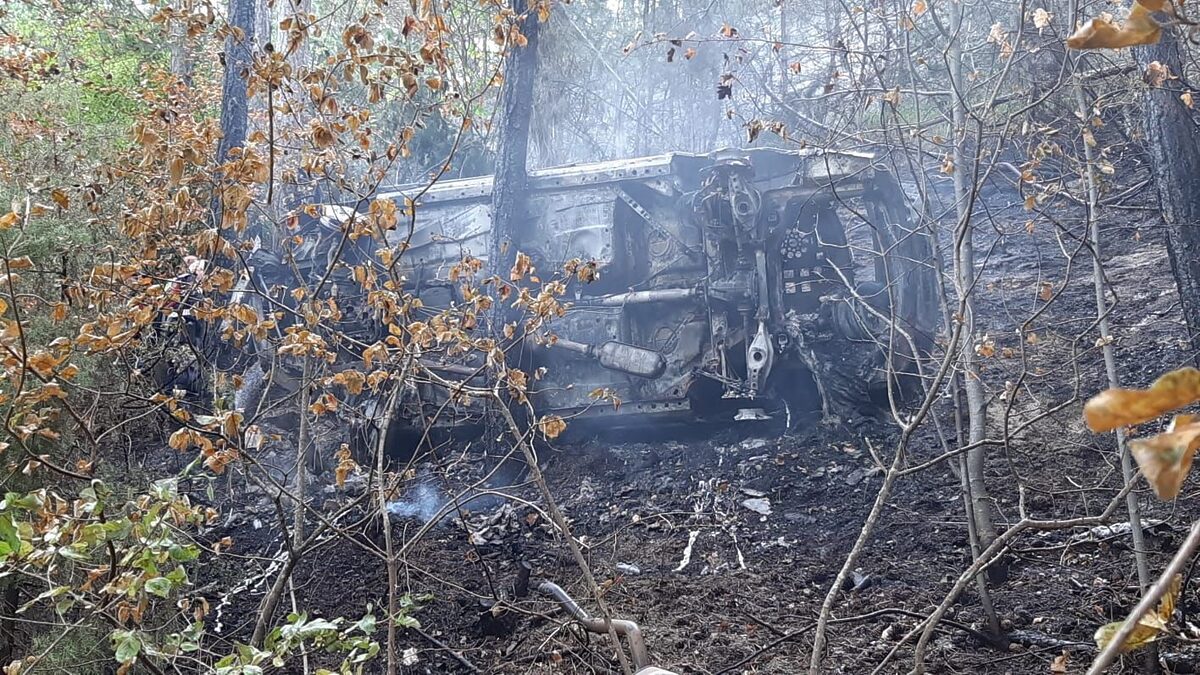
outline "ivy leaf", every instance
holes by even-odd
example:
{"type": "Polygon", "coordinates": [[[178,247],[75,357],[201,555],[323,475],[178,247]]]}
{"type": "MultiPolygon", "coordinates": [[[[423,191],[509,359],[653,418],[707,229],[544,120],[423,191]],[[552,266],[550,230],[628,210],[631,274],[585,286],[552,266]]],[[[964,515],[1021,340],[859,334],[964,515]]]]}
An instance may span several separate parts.
{"type": "Polygon", "coordinates": [[[156,577],[145,582],[145,590],[151,594],[165,599],[169,596],[172,586],[171,581],[165,577],[156,577]]]}
{"type": "Polygon", "coordinates": [[[123,664],[132,662],[138,655],[142,647],[142,644],[138,636],[133,631],[116,631],[112,634],[112,638],[114,645],[114,655],[117,661],[123,664]]]}
{"type": "Polygon", "coordinates": [[[420,628],[421,624],[419,620],[414,617],[403,614],[395,616],[394,622],[397,627],[404,628],[420,628]]]}
{"type": "Polygon", "coordinates": [[[11,512],[0,512],[0,544],[4,545],[0,549],[0,560],[4,560],[8,554],[19,551],[21,546],[21,542],[18,530],[13,520],[11,512]],[[6,552],[3,547],[8,547],[6,552]]]}

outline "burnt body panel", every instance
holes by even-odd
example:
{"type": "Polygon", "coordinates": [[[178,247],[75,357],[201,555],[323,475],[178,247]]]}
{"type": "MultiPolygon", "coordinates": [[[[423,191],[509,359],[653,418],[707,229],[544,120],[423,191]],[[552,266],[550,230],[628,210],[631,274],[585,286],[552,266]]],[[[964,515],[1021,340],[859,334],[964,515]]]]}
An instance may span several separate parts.
{"type": "MultiPolygon", "coordinates": [[[[537,409],[611,426],[617,419],[757,419],[778,414],[781,401],[815,400],[827,413],[855,396],[853,389],[884,381],[889,364],[871,340],[861,311],[854,311],[864,271],[872,271],[872,294],[898,299],[896,323],[923,339],[932,333],[934,314],[928,238],[913,227],[900,189],[870,154],[755,150],[694,155],[677,154],[532,171],[526,203],[528,216],[517,245],[542,270],[555,270],[573,258],[593,262],[600,276],[594,283],[572,285],[566,315],[553,321],[554,345],[526,343],[521,366],[546,369],[533,400],[537,409]],[[876,232],[872,261],[853,251],[837,211],[851,203],[876,232]],[[855,379],[853,384],[821,382],[837,374],[820,360],[835,361],[855,379]],[[589,395],[597,389],[611,389],[623,403],[617,410],[589,395]]],[[[388,246],[408,245],[400,264],[407,286],[428,308],[446,307],[457,300],[448,272],[466,256],[487,260],[491,229],[491,176],[382,191],[377,198],[415,206],[415,217],[386,233],[388,246]]],[[[302,228],[304,244],[290,252],[294,260],[260,266],[264,286],[287,287],[277,277],[283,269],[326,270],[332,240],[342,237],[343,224],[360,215],[348,206],[322,206],[319,217],[302,228]]],[[[440,407],[446,394],[431,385],[409,392],[412,412],[440,407]]],[[[344,317],[364,339],[381,333],[366,313],[344,317]]],[[[370,259],[370,243],[359,241],[351,249],[360,261],[370,259]]]]}

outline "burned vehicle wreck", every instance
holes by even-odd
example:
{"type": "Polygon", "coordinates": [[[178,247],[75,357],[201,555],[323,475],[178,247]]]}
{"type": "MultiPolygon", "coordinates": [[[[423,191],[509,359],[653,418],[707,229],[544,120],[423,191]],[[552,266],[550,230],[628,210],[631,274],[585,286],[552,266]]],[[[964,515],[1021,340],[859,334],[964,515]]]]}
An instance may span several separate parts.
{"type": "MultiPolygon", "coordinates": [[[[595,262],[596,281],[571,286],[565,314],[552,322],[553,341],[525,347],[522,368],[545,370],[531,401],[538,413],[570,417],[572,426],[594,422],[604,428],[652,422],[797,420],[808,414],[845,415],[865,407],[887,405],[887,387],[900,392],[913,377],[913,351],[928,345],[936,324],[936,280],[929,236],[916,228],[900,184],[870,154],[762,149],[701,155],[675,154],[532,171],[526,201],[527,217],[516,245],[541,270],[559,269],[572,258],[595,262]],[[601,389],[613,392],[622,405],[598,405],[591,393],[601,389]]],[[[415,225],[387,232],[388,246],[408,242],[400,264],[406,287],[430,311],[462,301],[447,272],[466,255],[484,259],[491,248],[491,176],[384,190],[373,198],[415,204],[415,225]]],[[[280,251],[258,250],[251,260],[256,283],[280,303],[288,303],[298,274],[320,279],[330,270],[326,293],[336,294],[343,312],[336,330],[359,336],[362,345],[388,334],[356,295],[363,292],[350,276],[354,264],[377,264],[366,236],[346,247],[342,229],[355,213],[352,206],[329,205],[301,223],[292,244],[280,251]]],[[[392,426],[431,424],[450,427],[470,423],[476,413],[446,405],[446,387],[416,382],[407,389],[392,426]]],[[[475,363],[441,361],[430,365],[461,374],[475,372],[475,363]]],[[[365,398],[357,408],[365,419],[377,403],[365,398]]],[[[346,350],[346,364],[361,363],[361,351],[346,350]]]]}

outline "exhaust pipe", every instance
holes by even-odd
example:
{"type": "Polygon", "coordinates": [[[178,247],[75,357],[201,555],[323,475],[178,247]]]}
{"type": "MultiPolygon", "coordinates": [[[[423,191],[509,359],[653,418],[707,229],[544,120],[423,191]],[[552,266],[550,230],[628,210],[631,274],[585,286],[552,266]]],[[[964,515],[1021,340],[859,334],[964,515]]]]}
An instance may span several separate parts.
{"type": "Polygon", "coordinates": [[[608,369],[647,379],[655,379],[663,375],[667,367],[667,361],[664,355],[657,351],[616,341],[608,341],[598,346],[574,341],[563,338],[559,338],[546,346],[575,352],[598,361],[601,366],[608,369]]]}

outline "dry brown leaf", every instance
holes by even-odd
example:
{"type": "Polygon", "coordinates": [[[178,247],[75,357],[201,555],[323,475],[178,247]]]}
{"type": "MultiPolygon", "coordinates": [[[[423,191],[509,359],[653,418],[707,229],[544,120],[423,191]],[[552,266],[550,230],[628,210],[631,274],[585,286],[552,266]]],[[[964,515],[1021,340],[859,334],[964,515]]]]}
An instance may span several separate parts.
{"type": "MultiPolygon", "coordinates": [[[[1121,651],[1128,652],[1152,642],[1165,632],[1174,612],[1181,585],[1181,575],[1176,575],[1172,580],[1171,585],[1155,610],[1140,619],[1133,632],[1121,646],[1121,651]]],[[[1103,650],[1112,640],[1126,622],[1120,621],[1103,625],[1093,635],[1099,649],[1103,650]]]]}
{"type": "Polygon", "coordinates": [[[1132,6],[1128,17],[1123,25],[1116,25],[1105,17],[1092,18],[1067,39],[1068,47],[1079,50],[1090,49],[1116,49],[1157,43],[1161,35],[1161,25],[1152,17],[1151,12],[1161,10],[1165,0],[1140,0],[1132,6]]]}
{"type": "Polygon", "coordinates": [[[1174,78],[1169,67],[1158,61],[1154,61],[1147,65],[1143,77],[1144,81],[1153,87],[1161,87],[1169,80],[1174,78]]]}
{"type": "Polygon", "coordinates": [[[1049,26],[1053,18],[1053,14],[1052,14],[1043,8],[1036,8],[1032,14],[1034,26],[1040,31],[1049,26]]]}
{"type": "Polygon", "coordinates": [[[1147,438],[1133,440],[1130,444],[1131,453],[1158,497],[1164,500],[1170,500],[1176,497],[1189,473],[1196,452],[1200,445],[1200,424],[1193,415],[1178,415],[1167,432],[1147,438]]]}
{"type": "Polygon", "coordinates": [[[353,458],[352,453],[348,445],[343,443],[336,453],[338,463],[335,468],[335,481],[338,488],[344,487],[345,482],[350,473],[354,471],[358,466],[353,458]]]}
{"type": "Polygon", "coordinates": [[[989,358],[995,355],[996,351],[994,340],[985,335],[982,339],[981,342],[975,345],[975,350],[976,354],[984,358],[989,358]]]}
{"type": "Polygon", "coordinates": [[[566,422],[560,417],[556,415],[549,415],[539,420],[539,427],[545,437],[552,440],[558,437],[567,427],[566,422]]]}
{"type": "Polygon", "coordinates": [[[1085,420],[1092,431],[1103,432],[1152,420],[1166,413],[1200,400],[1200,371],[1192,367],[1187,367],[1162,375],[1147,390],[1138,390],[1114,388],[1106,390],[1088,401],[1084,407],[1085,420]]]}

